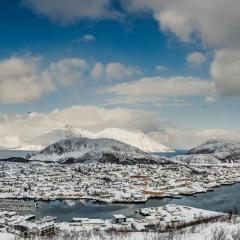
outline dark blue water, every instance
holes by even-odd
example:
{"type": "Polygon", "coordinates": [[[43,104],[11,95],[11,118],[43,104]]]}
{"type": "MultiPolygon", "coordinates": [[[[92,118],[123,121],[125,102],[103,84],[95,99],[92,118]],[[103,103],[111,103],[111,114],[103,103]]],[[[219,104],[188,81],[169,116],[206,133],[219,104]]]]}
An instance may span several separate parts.
{"type": "Polygon", "coordinates": [[[31,151],[27,151],[13,150],[0,150],[0,159],[4,159],[12,157],[24,157],[29,153],[31,153],[31,151]]]}
{"type": "Polygon", "coordinates": [[[71,221],[73,217],[103,218],[104,219],[111,218],[113,214],[117,214],[120,213],[130,217],[140,218],[141,216],[135,212],[137,209],[147,207],[155,207],[162,206],[168,204],[176,204],[190,206],[210,210],[225,212],[234,208],[237,208],[240,213],[240,182],[234,185],[224,186],[217,188],[212,192],[203,193],[190,196],[183,197],[180,199],[174,198],[152,199],[144,204],[100,204],[89,202],[88,201],[86,205],[82,205],[79,201],[76,201],[76,205],[72,207],[68,207],[63,201],[39,202],[39,208],[32,211],[32,213],[38,218],[48,215],[55,216],[58,218],[58,221],[71,221]]]}
{"type": "MultiPolygon", "coordinates": [[[[136,218],[140,217],[135,211],[140,208],[147,207],[156,207],[161,206],[167,204],[177,204],[190,206],[200,208],[211,210],[220,211],[224,212],[230,209],[237,208],[240,213],[240,182],[234,185],[224,186],[214,189],[216,191],[199,194],[193,196],[183,197],[180,199],[167,198],[159,199],[150,199],[147,203],[143,204],[96,204],[88,201],[86,205],[82,205],[79,201],[76,201],[76,205],[72,207],[68,207],[63,201],[39,202],[39,208],[32,210],[32,214],[36,215],[36,218],[38,218],[49,215],[58,217],[58,221],[71,221],[73,217],[77,217],[100,218],[104,219],[111,218],[113,214],[121,213],[129,217],[131,216],[136,218]]],[[[5,151],[0,151],[0,158],[4,158],[14,156],[23,157],[29,152],[23,151],[7,151],[3,150],[5,151]]],[[[159,155],[164,156],[173,156],[186,154],[186,150],[178,150],[173,153],[158,153],[159,155]]],[[[30,213],[29,211],[24,213],[30,213]]]]}
{"type": "Polygon", "coordinates": [[[154,154],[165,157],[172,157],[180,155],[186,155],[188,151],[189,150],[175,150],[175,152],[164,152],[154,153],[154,154]]]}
{"type": "MultiPolygon", "coordinates": [[[[0,150],[0,159],[3,159],[13,157],[25,157],[28,153],[32,153],[34,151],[27,151],[11,150],[0,150]]],[[[175,150],[175,152],[164,152],[154,153],[154,154],[166,157],[171,157],[179,155],[184,155],[186,154],[188,150],[175,150]]]]}

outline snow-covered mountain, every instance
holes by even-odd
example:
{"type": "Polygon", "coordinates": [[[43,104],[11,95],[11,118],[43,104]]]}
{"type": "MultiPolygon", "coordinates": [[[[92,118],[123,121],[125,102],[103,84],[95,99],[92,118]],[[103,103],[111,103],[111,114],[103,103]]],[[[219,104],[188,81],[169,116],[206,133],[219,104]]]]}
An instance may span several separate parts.
{"type": "Polygon", "coordinates": [[[26,144],[17,148],[19,150],[37,150],[42,149],[47,146],[62,139],[65,139],[71,137],[79,137],[79,136],[92,139],[107,138],[117,140],[121,142],[125,143],[138,148],[145,152],[172,152],[173,150],[157,142],[147,135],[139,131],[133,131],[125,130],[117,128],[108,128],[101,131],[96,132],[92,132],[81,129],[75,128],[70,127],[72,126],[65,126],[63,127],[55,127],[50,129],[41,135],[33,139],[26,144]]]}
{"type": "Polygon", "coordinates": [[[212,156],[212,157],[217,159],[222,162],[240,162],[240,142],[229,141],[221,140],[210,140],[205,143],[204,143],[197,147],[189,151],[188,154],[195,155],[195,156],[200,155],[207,155],[212,156]]]}
{"type": "Polygon", "coordinates": [[[41,151],[32,155],[27,158],[30,160],[44,161],[46,162],[51,161],[55,161],[63,163],[72,163],[79,162],[94,161],[116,163],[132,164],[141,163],[155,163],[157,162],[162,163],[170,161],[165,158],[153,155],[143,152],[139,149],[113,139],[90,139],[79,137],[74,137],[62,140],[50,145],[41,151]]]}

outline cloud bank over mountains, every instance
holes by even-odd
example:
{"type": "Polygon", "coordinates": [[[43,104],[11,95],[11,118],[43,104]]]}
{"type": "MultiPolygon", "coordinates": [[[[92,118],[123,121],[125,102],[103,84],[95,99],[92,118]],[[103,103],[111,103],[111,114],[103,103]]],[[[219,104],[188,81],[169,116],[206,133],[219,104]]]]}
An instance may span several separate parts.
{"type": "Polygon", "coordinates": [[[200,129],[176,127],[172,122],[170,122],[153,112],[128,108],[113,108],[109,109],[101,107],[91,106],[83,106],[80,105],[67,108],[57,109],[47,113],[42,113],[34,112],[27,114],[0,114],[0,146],[4,146],[7,148],[13,148],[21,146],[25,142],[27,142],[33,138],[38,136],[54,126],[64,126],[68,125],[74,128],[79,128],[91,131],[98,131],[107,128],[116,128],[132,130],[139,130],[143,132],[160,143],[175,149],[189,149],[209,139],[218,138],[227,139],[240,140],[240,131],[220,129],[200,129]]]}

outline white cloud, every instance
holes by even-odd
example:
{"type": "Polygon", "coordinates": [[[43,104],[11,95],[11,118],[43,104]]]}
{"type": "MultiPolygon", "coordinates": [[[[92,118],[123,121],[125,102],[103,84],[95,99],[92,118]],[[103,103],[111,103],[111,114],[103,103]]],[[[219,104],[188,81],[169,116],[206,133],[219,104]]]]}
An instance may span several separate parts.
{"type": "Polygon", "coordinates": [[[100,62],[99,62],[95,63],[95,64],[91,71],[91,76],[96,79],[100,78],[103,74],[105,69],[104,70],[104,65],[100,62]]]}
{"type": "Polygon", "coordinates": [[[23,4],[39,14],[48,17],[55,22],[62,24],[69,24],[74,23],[79,20],[88,18],[89,19],[115,18],[118,18],[120,14],[117,12],[111,9],[111,0],[76,0],[40,0],[42,1],[36,0],[22,0],[23,4]]]}
{"type": "Polygon", "coordinates": [[[92,19],[114,18],[119,19],[123,14],[134,13],[145,11],[150,12],[159,23],[161,30],[175,34],[181,41],[189,42],[195,36],[199,37],[205,45],[212,46],[218,46],[239,44],[240,30],[240,17],[239,12],[240,4],[239,0],[228,0],[226,8],[226,0],[211,0],[210,2],[207,0],[180,0],[182,1],[175,0],[171,1],[167,0],[121,0],[120,2],[125,13],[121,13],[115,8],[112,0],[77,0],[22,0],[25,6],[30,8],[37,13],[48,17],[54,21],[63,24],[69,24],[85,18],[92,19]]]}
{"type": "Polygon", "coordinates": [[[202,53],[198,52],[194,52],[189,54],[188,54],[186,58],[187,62],[192,65],[196,67],[202,65],[206,60],[206,56],[202,53]]]}
{"type": "Polygon", "coordinates": [[[215,83],[217,91],[218,91],[219,95],[231,97],[240,96],[240,49],[233,49],[227,48],[229,49],[225,49],[217,50],[215,53],[214,59],[212,63],[210,72],[213,80],[215,83]]]}
{"type": "Polygon", "coordinates": [[[52,79],[47,79],[43,77],[38,71],[37,65],[38,61],[33,58],[23,58],[11,57],[11,58],[0,61],[0,103],[16,103],[32,101],[40,98],[44,94],[55,89],[51,80],[52,79]]]}
{"type": "Polygon", "coordinates": [[[41,134],[49,128],[58,125],[70,125],[74,127],[82,128],[88,130],[99,130],[110,127],[115,127],[129,129],[141,130],[145,132],[153,131],[159,128],[163,122],[163,121],[154,114],[146,111],[127,108],[111,108],[111,109],[93,106],[72,106],[72,107],[61,109],[56,109],[48,113],[39,113],[35,112],[30,114],[0,115],[0,135],[10,135],[14,134],[19,136],[22,141],[28,140],[40,134],[41,134]]]}
{"type": "Polygon", "coordinates": [[[59,87],[73,84],[80,81],[83,77],[84,73],[88,66],[85,60],[77,58],[71,58],[61,59],[55,62],[50,63],[46,69],[40,69],[40,63],[38,58],[30,57],[12,57],[0,61],[0,103],[5,103],[12,104],[26,102],[30,102],[38,99],[42,97],[43,95],[55,90],[59,87]]]}
{"type": "Polygon", "coordinates": [[[154,70],[160,72],[169,70],[169,68],[163,65],[156,65],[154,70]]]}
{"type": "Polygon", "coordinates": [[[150,133],[148,134],[154,139],[175,149],[190,149],[199,145],[211,139],[220,139],[231,140],[240,141],[240,130],[214,129],[204,129],[184,128],[171,127],[167,128],[163,131],[158,131],[150,133]]]}
{"type": "Polygon", "coordinates": [[[123,64],[119,62],[110,62],[112,63],[108,63],[105,68],[105,72],[108,78],[113,79],[120,79],[126,77],[131,77],[131,76],[140,74],[143,72],[136,66],[126,66],[123,64]]]}
{"type": "Polygon", "coordinates": [[[19,146],[24,143],[20,140],[20,139],[18,135],[14,134],[9,135],[10,134],[6,135],[1,135],[0,140],[0,147],[4,148],[9,149],[15,148],[19,146]]]}
{"type": "Polygon", "coordinates": [[[164,78],[160,77],[149,77],[143,78],[139,80],[127,83],[122,83],[106,89],[104,91],[115,95],[120,98],[119,101],[125,103],[142,103],[156,100],[160,101],[173,98],[187,96],[208,96],[214,94],[214,85],[211,81],[203,80],[198,78],[177,76],[177,77],[164,78]]]}
{"type": "Polygon", "coordinates": [[[109,109],[95,106],[72,106],[72,107],[61,109],[56,109],[48,113],[40,113],[34,112],[30,114],[21,114],[9,115],[5,114],[0,115],[0,146],[4,146],[10,148],[16,147],[29,140],[41,134],[50,128],[58,126],[70,125],[74,127],[81,128],[94,131],[112,127],[134,130],[140,130],[148,134],[159,142],[177,149],[188,149],[196,146],[210,139],[215,138],[238,140],[240,140],[240,130],[212,129],[179,128],[155,114],[151,112],[127,108],[113,108],[109,109]]]}
{"type": "Polygon", "coordinates": [[[84,35],[81,39],[82,41],[87,42],[92,42],[96,40],[95,36],[94,36],[90,34],[88,34],[84,35]]]}
{"type": "Polygon", "coordinates": [[[91,71],[91,76],[96,79],[101,78],[99,77],[104,77],[111,80],[117,80],[131,77],[133,76],[142,74],[142,72],[140,68],[136,66],[124,65],[123,63],[117,62],[110,62],[104,65],[104,64],[100,62],[96,62],[92,68],[91,71]]]}
{"type": "Polygon", "coordinates": [[[167,0],[123,0],[122,2],[125,8],[130,12],[151,11],[154,17],[159,23],[162,30],[172,32],[182,41],[188,42],[191,41],[192,37],[197,35],[203,42],[205,44],[209,46],[222,46],[226,44],[230,45],[239,43],[240,31],[240,17],[239,13],[240,3],[238,0],[229,0],[226,5],[226,0],[214,0],[210,1],[206,0],[180,0],[182,1],[175,0],[171,1],[167,0]]]}
{"type": "Polygon", "coordinates": [[[44,72],[44,76],[49,78],[56,82],[66,86],[68,85],[72,85],[73,83],[78,82],[82,79],[84,71],[89,67],[84,59],[76,58],[65,58],[67,59],[62,59],[52,63],[49,66],[44,72]]]}

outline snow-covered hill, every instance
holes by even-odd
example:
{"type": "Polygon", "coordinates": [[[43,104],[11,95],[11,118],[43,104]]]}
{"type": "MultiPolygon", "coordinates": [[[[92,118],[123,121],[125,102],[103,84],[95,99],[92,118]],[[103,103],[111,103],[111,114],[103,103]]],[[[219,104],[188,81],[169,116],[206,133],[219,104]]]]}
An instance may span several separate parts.
{"type": "Polygon", "coordinates": [[[139,131],[132,131],[115,128],[111,128],[105,129],[101,131],[96,132],[92,132],[81,129],[75,128],[70,127],[72,126],[65,126],[63,127],[55,127],[50,129],[41,135],[33,139],[26,144],[17,148],[19,150],[37,150],[42,149],[47,146],[62,139],[65,139],[71,137],[79,137],[79,136],[92,139],[107,138],[117,140],[121,142],[125,143],[140,149],[145,152],[172,152],[173,150],[157,142],[147,135],[139,131]]]}
{"type": "Polygon", "coordinates": [[[178,164],[195,165],[203,166],[204,165],[214,165],[221,164],[221,161],[219,160],[211,154],[199,154],[195,155],[182,155],[176,156],[171,158],[172,161],[178,164]]]}
{"type": "Polygon", "coordinates": [[[240,162],[240,144],[239,142],[220,140],[210,140],[205,143],[204,143],[197,147],[189,151],[188,154],[195,155],[203,155],[203,154],[212,156],[222,162],[240,162]]]}
{"type": "Polygon", "coordinates": [[[143,163],[154,163],[164,161],[168,162],[168,160],[160,157],[143,152],[139,149],[123,143],[116,140],[108,139],[92,139],[72,137],[67,139],[61,140],[55,143],[50,145],[43,150],[33,155],[28,158],[29,160],[48,161],[55,161],[63,163],[72,163],[77,162],[96,161],[103,162],[120,163],[130,164],[143,163]]]}

